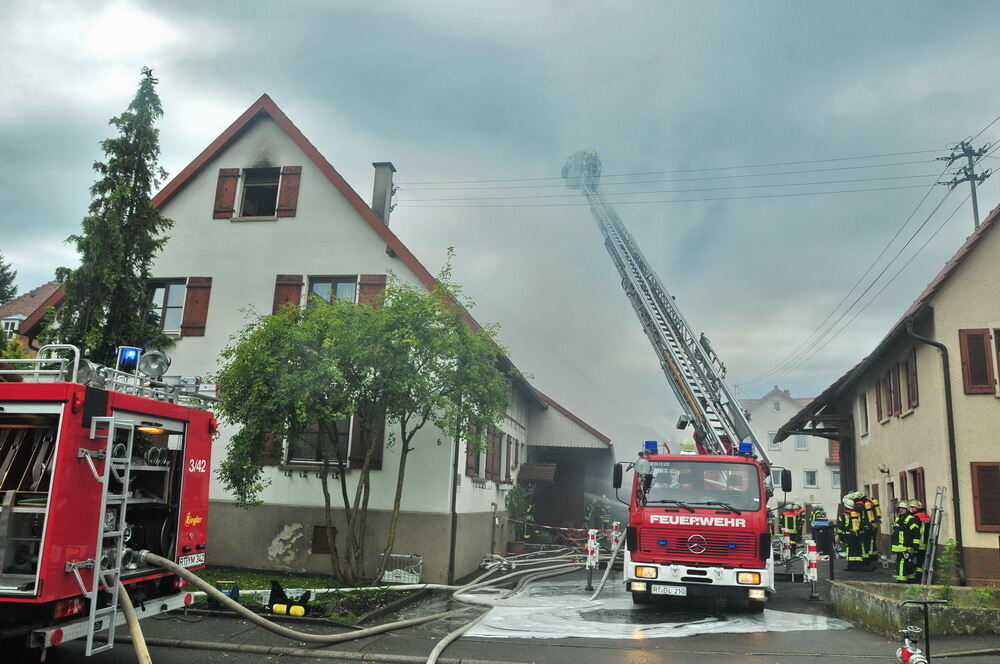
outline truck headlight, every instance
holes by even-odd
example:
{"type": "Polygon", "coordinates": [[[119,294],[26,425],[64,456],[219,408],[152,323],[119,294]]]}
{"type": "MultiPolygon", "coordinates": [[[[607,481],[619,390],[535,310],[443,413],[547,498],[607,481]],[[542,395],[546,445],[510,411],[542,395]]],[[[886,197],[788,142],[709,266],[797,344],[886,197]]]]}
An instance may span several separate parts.
{"type": "Polygon", "coordinates": [[[630,585],[630,590],[637,592],[647,592],[647,582],[639,582],[633,581],[630,585]]]}
{"type": "Polygon", "coordinates": [[[739,584],[750,585],[760,585],[761,576],[760,573],[754,572],[739,572],[737,575],[737,581],[739,584]]]}
{"type": "Polygon", "coordinates": [[[635,576],[642,578],[650,578],[654,579],[657,578],[657,568],[653,567],[641,566],[636,566],[635,569],[635,576]]]}
{"type": "Polygon", "coordinates": [[[749,589],[749,599],[754,600],[766,600],[766,591],[763,589],[749,589]]]}

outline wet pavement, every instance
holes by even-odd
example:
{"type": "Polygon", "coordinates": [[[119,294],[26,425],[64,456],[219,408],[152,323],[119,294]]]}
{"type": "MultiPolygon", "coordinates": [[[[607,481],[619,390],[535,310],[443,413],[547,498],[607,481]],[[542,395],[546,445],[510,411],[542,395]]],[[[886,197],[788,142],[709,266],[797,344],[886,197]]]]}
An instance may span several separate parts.
{"type": "MultiPolygon", "coordinates": [[[[529,606],[492,609],[481,624],[446,650],[443,658],[566,664],[683,664],[807,664],[818,660],[892,662],[899,643],[849,626],[831,617],[826,602],[808,602],[809,585],[783,583],[763,615],[725,611],[710,605],[633,606],[614,573],[599,601],[586,605],[585,574],[578,573],[541,581],[510,601],[529,606]]],[[[314,645],[288,641],[239,619],[175,615],[144,621],[143,629],[149,638],[316,649],[314,645]]],[[[477,608],[415,627],[321,648],[328,651],[426,657],[439,639],[486,610],[477,608]]],[[[229,663],[319,662],[328,660],[272,654],[225,653],[154,646],[151,650],[154,664],[229,663]]],[[[85,659],[80,642],[54,649],[47,659],[54,664],[131,664],[137,660],[130,646],[121,643],[113,651],[85,659]]],[[[1000,638],[971,636],[933,639],[933,655],[1000,647],[1000,638]]],[[[380,620],[386,621],[438,612],[451,604],[447,597],[430,597],[380,620]]],[[[297,623],[288,626],[317,634],[347,631],[333,626],[297,623]]],[[[951,660],[963,664],[997,664],[1000,657],[986,654],[951,660]]]]}

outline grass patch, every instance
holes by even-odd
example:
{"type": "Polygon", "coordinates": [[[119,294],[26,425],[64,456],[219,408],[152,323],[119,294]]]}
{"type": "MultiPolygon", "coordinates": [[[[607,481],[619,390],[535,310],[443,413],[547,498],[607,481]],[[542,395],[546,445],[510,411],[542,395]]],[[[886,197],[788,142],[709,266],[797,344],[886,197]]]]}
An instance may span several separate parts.
{"type": "MultiPolygon", "coordinates": [[[[209,567],[197,572],[198,576],[213,585],[229,582],[237,583],[241,592],[257,590],[269,590],[272,580],[279,582],[285,590],[300,589],[322,589],[343,587],[334,577],[330,576],[225,567],[209,567]]],[[[354,624],[360,616],[404,596],[406,593],[373,588],[312,598],[309,603],[310,615],[321,615],[343,623],[354,624]]],[[[184,589],[188,591],[199,590],[195,587],[188,585],[184,589]]],[[[199,603],[207,601],[200,597],[199,603]]],[[[250,604],[244,599],[240,599],[243,603],[250,604]]]]}

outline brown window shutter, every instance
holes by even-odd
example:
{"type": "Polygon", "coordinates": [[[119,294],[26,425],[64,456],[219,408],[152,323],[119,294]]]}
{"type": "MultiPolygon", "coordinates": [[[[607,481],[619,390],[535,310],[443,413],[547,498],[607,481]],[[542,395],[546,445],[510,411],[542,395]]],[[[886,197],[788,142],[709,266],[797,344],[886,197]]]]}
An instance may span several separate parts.
{"type": "Polygon", "coordinates": [[[905,471],[898,472],[899,484],[900,500],[908,500],[907,480],[905,471]]]}
{"type": "Polygon", "coordinates": [[[916,351],[914,347],[910,351],[907,363],[908,404],[911,409],[919,405],[918,386],[917,374],[916,351]]]}
{"type": "Polygon", "coordinates": [[[181,326],[181,336],[204,336],[212,281],[212,277],[188,277],[186,285],[185,301],[181,326]]]}
{"type": "Polygon", "coordinates": [[[965,329],[959,330],[964,389],[966,394],[994,393],[995,386],[993,360],[990,350],[990,335],[988,329],[965,329]]]}
{"type": "Polygon", "coordinates": [[[285,275],[279,274],[276,278],[273,307],[272,313],[277,313],[283,305],[290,302],[298,305],[300,301],[303,284],[304,284],[303,275],[285,275]]]}
{"type": "Polygon", "coordinates": [[[227,219],[234,216],[234,207],[236,192],[238,185],[240,173],[240,169],[224,168],[219,171],[213,217],[227,219]]]}
{"type": "Polygon", "coordinates": [[[495,480],[497,479],[498,466],[497,461],[497,452],[499,448],[499,442],[496,430],[490,427],[487,432],[487,437],[488,443],[486,453],[486,468],[485,475],[486,479],[495,480]]]}
{"type": "Polygon", "coordinates": [[[281,176],[276,211],[276,216],[281,217],[294,217],[296,212],[302,166],[284,166],[281,171],[281,176]]]}
{"type": "Polygon", "coordinates": [[[281,441],[275,440],[273,434],[269,433],[265,433],[261,451],[261,463],[264,465],[279,465],[281,461],[282,447],[281,441]]]}
{"type": "Polygon", "coordinates": [[[903,395],[899,381],[899,364],[897,363],[889,373],[890,384],[892,391],[892,415],[898,415],[903,412],[903,395]]]}
{"type": "Polygon", "coordinates": [[[971,462],[973,493],[973,498],[976,528],[977,532],[1000,532],[1000,463],[984,462],[971,462]]]}
{"type": "Polygon", "coordinates": [[[506,437],[506,455],[504,479],[511,479],[512,461],[512,449],[513,445],[512,440],[512,436],[508,435],[506,437]]]}
{"type": "MultiPolygon", "coordinates": [[[[363,467],[366,453],[365,441],[366,437],[359,417],[355,415],[352,419],[353,423],[349,447],[349,466],[353,469],[359,469],[363,467]]],[[[381,418],[376,428],[374,439],[374,447],[369,468],[373,470],[382,470],[384,451],[385,423],[381,418]]]]}
{"type": "Polygon", "coordinates": [[[876,379],[875,388],[876,407],[877,415],[877,420],[880,421],[883,419],[883,411],[882,396],[883,392],[881,379],[876,379]]]}
{"type": "Polygon", "coordinates": [[[358,303],[371,305],[376,307],[381,305],[386,283],[386,275],[382,274],[363,274],[359,275],[358,286],[358,303]]]}
{"type": "Polygon", "coordinates": [[[471,477],[476,477],[479,473],[479,451],[475,446],[470,443],[467,443],[466,448],[466,462],[465,475],[471,477]]]}

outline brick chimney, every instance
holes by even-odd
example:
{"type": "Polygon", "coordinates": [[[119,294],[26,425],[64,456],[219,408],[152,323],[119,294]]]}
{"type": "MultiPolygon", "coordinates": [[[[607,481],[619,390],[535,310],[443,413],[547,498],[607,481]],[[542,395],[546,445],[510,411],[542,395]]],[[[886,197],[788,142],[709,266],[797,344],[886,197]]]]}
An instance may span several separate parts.
{"type": "Polygon", "coordinates": [[[396,170],[391,162],[373,162],[375,170],[373,195],[371,207],[375,214],[388,226],[392,203],[391,202],[393,193],[393,174],[396,170]]]}

